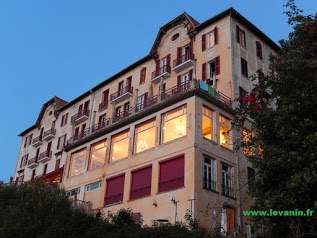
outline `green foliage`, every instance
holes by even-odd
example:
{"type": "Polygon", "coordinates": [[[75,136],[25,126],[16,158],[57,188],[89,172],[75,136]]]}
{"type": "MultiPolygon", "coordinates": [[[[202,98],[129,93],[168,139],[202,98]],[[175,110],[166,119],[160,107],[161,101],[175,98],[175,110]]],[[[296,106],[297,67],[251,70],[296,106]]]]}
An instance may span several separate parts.
{"type": "Polygon", "coordinates": [[[302,210],[311,209],[315,211],[313,217],[268,217],[263,219],[274,234],[278,237],[307,237],[302,234],[317,234],[317,208],[316,204],[317,198],[317,114],[316,106],[317,98],[317,16],[303,16],[292,0],[285,5],[291,9],[286,12],[293,27],[293,32],[289,34],[289,39],[280,41],[281,49],[278,56],[271,56],[271,72],[266,76],[261,78],[252,93],[256,94],[256,100],[251,103],[242,103],[237,110],[235,125],[241,127],[245,121],[249,121],[253,126],[254,134],[247,146],[255,148],[261,147],[264,151],[260,154],[249,157],[257,171],[254,187],[250,193],[257,198],[254,209],[265,210],[271,209],[280,210],[302,210]],[[258,105],[258,110],[254,110],[254,105],[258,105]]]}

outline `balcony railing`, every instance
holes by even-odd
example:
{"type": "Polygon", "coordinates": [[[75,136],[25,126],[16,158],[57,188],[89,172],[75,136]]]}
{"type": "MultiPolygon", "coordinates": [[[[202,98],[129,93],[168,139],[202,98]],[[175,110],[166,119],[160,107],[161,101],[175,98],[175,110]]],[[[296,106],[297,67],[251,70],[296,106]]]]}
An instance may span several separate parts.
{"type": "Polygon", "coordinates": [[[136,104],[135,107],[135,112],[137,112],[141,111],[146,108],[157,103],[158,97],[156,96],[154,96],[141,103],[136,104]]]}
{"type": "Polygon", "coordinates": [[[211,190],[216,191],[216,181],[209,179],[205,178],[203,179],[204,185],[203,183],[203,188],[211,190]]]}
{"type": "Polygon", "coordinates": [[[116,101],[120,100],[118,101],[124,100],[129,97],[131,97],[133,92],[133,88],[131,86],[127,86],[114,93],[110,95],[110,99],[111,103],[112,101],[116,101]]]}
{"type": "Polygon", "coordinates": [[[232,187],[227,185],[222,184],[221,189],[222,187],[221,194],[229,197],[233,197],[234,193],[233,193],[234,191],[232,187]]]}
{"type": "Polygon", "coordinates": [[[123,201],[123,193],[115,195],[112,196],[106,197],[105,198],[105,205],[107,205],[115,203],[122,201],[123,201]]]}
{"type": "Polygon", "coordinates": [[[186,81],[182,83],[167,90],[161,94],[161,100],[164,100],[178,94],[183,92],[190,88],[190,81],[186,81]]]}
{"type": "Polygon", "coordinates": [[[73,137],[71,138],[73,142],[80,140],[88,136],[89,134],[89,128],[85,129],[85,130],[73,135],[73,137]]]}
{"type": "Polygon", "coordinates": [[[38,146],[42,145],[43,142],[41,136],[37,136],[39,137],[34,138],[32,142],[32,144],[34,147],[38,147],[38,146]]]}
{"type": "Polygon", "coordinates": [[[143,188],[132,190],[130,192],[130,199],[134,199],[144,197],[151,194],[151,186],[148,186],[143,188]]]}
{"type": "Polygon", "coordinates": [[[104,101],[99,104],[99,111],[100,111],[104,110],[108,108],[108,100],[104,101]]]}
{"type": "Polygon", "coordinates": [[[84,110],[78,111],[78,113],[72,116],[71,119],[71,123],[74,124],[79,123],[89,118],[90,110],[86,109],[82,109],[84,110]]]}
{"type": "Polygon", "coordinates": [[[48,141],[53,138],[54,138],[56,133],[56,129],[52,128],[44,132],[43,137],[44,140],[48,141]]]}
{"type": "Polygon", "coordinates": [[[96,124],[92,127],[92,132],[95,132],[108,126],[109,126],[110,122],[110,118],[109,118],[104,121],[100,122],[96,124]]]}
{"type": "Polygon", "coordinates": [[[35,157],[31,159],[28,161],[28,168],[32,168],[31,169],[37,166],[38,166],[38,157],[35,157]]]}
{"type": "Polygon", "coordinates": [[[129,109],[129,110],[121,112],[120,114],[117,114],[112,117],[112,123],[115,123],[131,115],[132,111],[132,108],[129,109]]]}
{"type": "Polygon", "coordinates": [[[231,105],[231,101],[230,97],[229,97],[218,91],[217,95],[217,99],[225,104],[229,105],[230,107],[231,105]]]}
{"type": "Polygon", "coordinates": [[[92,206],[91,202],[88,201],[87,203],[87,201],[79,200],[76,198],[72,199],[70,200],[72,200],[72,204],[75,208],[82,209],[86,211],[90,211],[91,209],[91,204],[92,206]]]}
{"type": "Polygon", "coordinates": [[[163,79],[165,79],[169,77],[170,77],[171,71],[171,67],[169,65],[165,65],[153,72],[152,73],[151,80],[153,83],[157,83],[159,82],[161,77],[163,77],[163,79]]]}
{"type": "Polygon", "coordinates": [[[193,65],[194,63],[194,54],[187,53],[178,58],[173,61],[173,69],[175,72],[179,72],[184,69],[193,65]]]}
{"type": "Polygon", "coordinates": [[[52,155],[52,151],[46,151],[42,152],[39,156],[38,161],[44,163],[51,159],[52,155]]]}

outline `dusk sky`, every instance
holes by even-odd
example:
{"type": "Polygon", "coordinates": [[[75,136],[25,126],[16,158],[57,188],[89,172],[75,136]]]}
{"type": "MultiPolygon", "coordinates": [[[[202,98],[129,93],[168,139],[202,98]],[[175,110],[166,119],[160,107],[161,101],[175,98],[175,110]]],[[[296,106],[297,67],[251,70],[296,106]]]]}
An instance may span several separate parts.
{"type": "MultiPolygon", "coordinates": [[[[281,39],[286,39],[291,28],[287,23],[287,16],[282,13],[287,10],[283,5],[287,0],[195,0],[126,1],[89,0],[0,0],[0,64],[1,104],[0,123],[2,127],[0,141],[0,148],[2,153],[0,157],[0,180],[7,182],[14,173],[21,142],[20,133],[34,124],[43,105],[55,95],[67,101],[71,101],[96,85],[149,53],[160,27],[164,25],[185,11],[198,21],[202,22],[231,7],[235,9],[260,29],[276,43],[281,39]]],[[[297,0],[299,8],[304,10],[305,15],[312,14],[317,11],[317,0],[297,0]]]]}

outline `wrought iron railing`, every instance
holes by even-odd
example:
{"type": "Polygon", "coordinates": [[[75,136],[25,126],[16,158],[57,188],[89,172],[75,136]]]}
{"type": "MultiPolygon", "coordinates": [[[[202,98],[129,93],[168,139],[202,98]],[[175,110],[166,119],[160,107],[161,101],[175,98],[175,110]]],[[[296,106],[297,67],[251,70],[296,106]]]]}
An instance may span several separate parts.
{"type": "Polygon", "coordinates": [[[193,60],[194,58],[194,54],[186,53],[188,54],[185,54],[178,58],[173,61],[173,66],[174,68],[179,65],[189,60],[193,60]]]}
{"type": "Polygon", "coordinates": [[[165,73],[169,73],[170,75],[171,71],[171,67],[169,65],[165,65],[161,67],[153,72],[152,71],[152,75],[151,79],[153,79],[165,73]]]}
{"type": "Polygon", "coordinates": [[[132,95],[133,88],[131,86],[127,86],[123,88],[116,92],[112,94],[111,93],[110,100],[111,101],[112,101],[121,96],[127,93],[131,93],[132,95]]]}
{"type": "Polygon", "coordinates": [[[71,119],[71,123],[75,122],[75,121],[84,116],[85,116],[89,117],[90,111],[91,110],[86,109],[82,109],[84,110],[78,111],[78,113],[72,116],[71,119]]]}

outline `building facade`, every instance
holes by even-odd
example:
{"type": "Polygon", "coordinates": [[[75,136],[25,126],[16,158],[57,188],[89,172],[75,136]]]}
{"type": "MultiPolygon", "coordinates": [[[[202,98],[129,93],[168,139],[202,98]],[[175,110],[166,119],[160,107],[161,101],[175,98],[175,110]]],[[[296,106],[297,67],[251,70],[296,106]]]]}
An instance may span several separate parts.
{"type": "Polygon", "coordinates": [[[235,151],[234,142],[243,139],[243,132],[232,130],[230,122],[233,118],[238,102],[233,100],[247,92],[251,92],[254,82],[248,78],[260,69],[264,74],[268,72],[269,56],[276,53],[279,47],[263,33],[235,10],[231,8],[202,23],[198,22],[185,12],[160,28],[159,32],[149,54],[68,103],[56,97],[44,104],[36,124],[21,133],[22,142],[14,178],[18,182],[42,179],[50,183],[57,183],[77,199],[90,202],[92,210],[115,211],[121,208],[131,208],[137,218],[141,215],[146,225],[183,221],[186,213],[192,214],[199,222],[200,226],[211,229],[220,226],[223,234],[246,233],[249,227],[249,221],[242,216],[242,211],[248,209],[252,200],[247,194],[248,176],[252,175],[251,166],[245,157],[243,150],[235,151]]]}

